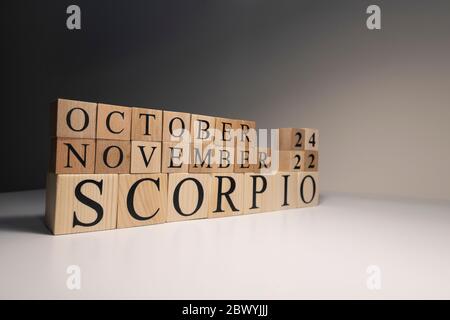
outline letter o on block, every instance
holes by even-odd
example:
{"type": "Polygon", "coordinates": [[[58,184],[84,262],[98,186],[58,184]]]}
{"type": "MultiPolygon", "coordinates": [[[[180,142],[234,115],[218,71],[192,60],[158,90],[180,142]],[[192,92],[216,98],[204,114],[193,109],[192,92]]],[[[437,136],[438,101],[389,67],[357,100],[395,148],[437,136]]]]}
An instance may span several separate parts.
{"type": "Polygon", "coordinates": [[[207,217],[210,192],[211,176],[206,174],[194,174],[176,173],[169,175],[168,198],[168,213],[167,222],[176,221],[198,219],[207,217]]]}
{"type": "Polygon", "coordinates": [[[310,207],[318,205],[319,199],[319,172],[299,172],[298,187],[297,186],[298,193],[299,207],[310,207]]]}

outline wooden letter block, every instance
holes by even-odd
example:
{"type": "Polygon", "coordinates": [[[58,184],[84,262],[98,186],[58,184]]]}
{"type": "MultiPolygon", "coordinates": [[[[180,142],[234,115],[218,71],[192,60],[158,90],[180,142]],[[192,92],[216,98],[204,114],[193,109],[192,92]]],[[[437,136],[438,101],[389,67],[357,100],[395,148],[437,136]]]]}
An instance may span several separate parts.
{"type": "Polygon", "coordinates": [[[142,141],[162,141],[162,124],[163,112],[160,110],[141,108],[136,108],[132,108],[131,140],[142,141]]]}
{"type": "Polygon", "coordinates": [[[213,141],[214,139],[216,119],[215,117],[207,116],[192,114],[191,117],[191,142],[196,143],[200,143],[204,142],[213,141]]]}
{"type": "Polygon", "coordinates": [[[234,173],[240,173],[253,172],[257,171],[258,165],[258,155],[257,148],[248,148],[238,144],[235,151],[235,156],[234,173]]]}
{"type": "Polygon", "coordinates": [[[244,188],[244,174],[226,173],[217,173],[212,175],[210,200],[208,218],[214,218],[238,215],[243,214],[244,188]]]}
{"type": "Polygon", "coordinates": [[[303,128],[305,140],[304,138],[305,144],[304,150],[308,150],[317,151],[319,150],[319,130],[317,129],[307,128],[303,128]]]}
{"type": "Polygon", "coordinates": [[[161,171],[162,142],[136,141],[131,141],[131,164],[130,173],[160,173],[161,171]]]}
{"type": "Polygon", "coordinates": [[[130,173],[130,141],[112,140],[97,140],[96,145],[96,158],[95,173],[130,173]]]}
{"type": "Polygon", "coordinates": [[[273,207],[273,200],[274,196],[273,191],[273,175],[266,175],[254,173],[245,173],[244,178],[244,213],[248,214],[251,213],[256,213],[260,212],[271,211],[273,207]]]}
{"type": "Polygon", "coordinates": [[[215,145],[211,142],[197,142],[191,144],[190,147],[191,147],[190,154],[189,172],[194,173],[207,173],[214,172],[216,167],[215,145]]]}
{"type": "Polygon", "coordinates": [[[274,153],[273,161],[274,165],[278,165],[278,171],[287,172],[295,172],[304,171],[305,165],[305,151],[279,151],[274,153]],[[278,158],[277,156],[278,153],[278,158]]]}
{"type": "Polygon", "coordinates": [[[215,144],[221,147],[235,147],[236,143],[236,133],[239,127],[240,122],[238,120],[223,118],[216,118],[215,131],[215,136],[214,140],[215,144]]]}
{"type": "Polygon", "coordinates": [[[117,228],[122,228],[140,226],[162,223],[166,222],[167,218],[167,174],[124,174],[119,176],[118,212],[117,221],[117,228]]]}
{"type": "Polygon", "coordinates": [[[215,165],[216,163],[215,169],[214,167],[215,172],[226,173],[230,173],[234,172],[235,154],[235,148],[232,146],[228,147],[223,145],[221,146],[216,145],[215,150],[215,165]]]}
{"type": "Polygon", "coordinates": [[[286,151],[295,150],[305,150],[305,135],[303,129],[291,128],[281,128],[274,131],[276,135],[276,140],[278,143],[278,150],[286,151]]]}
{"type": "Polygon", "coordinates": [[[301,172],[300,171],[297,186],[298,208],[306,207],[317,206],[319,202],[319,172],[301,172]]]}
{"type": "Polygon", "coordinates": [[[273,210],[282,210],[294,208],[298,207],[298,180],[299,174],[294,172],[279,172],[273,175],[273,190],[274,194],[273,195],[274,199],[273,204],[273,210]]]}
{"type": "Polygon", "coordinates": [[[191,118],[191,114],[182,112],[163,111],[163,142],[182,142],[189,143],[191,140],[190,130],[191,118]]]}
{"type": "Polygon", "coordinates": [[[130,140],[131,132],[131,116],[132,112],[131,108],[119,106],[104,104],[99,103],[97,110],[97,139],[118,140],[130,140]]]}
{"type": "Polygon", "coordinates": [[[257,148],[257,139],[256,122],[254,121],[238,120],[237,123],[237,130],[235,134],[236,136],[236,143],[244,146],[247,148],[257,148]]]}
{"type": "Polygon", "coordinates": [[[318,171],[319,167],[319,153],[316,151],[305,151],[305,161],[304,170],[302,171],[311,172],[318,171]]]}
{"type": "Polygon", "coordinates": [[[207,174],[184,174],[175,173],[169,175],[168,200],[168,213],[167,222],[176,221],[198,219],[207,217],[209,208],[209,203],[211,179],[211,175],[207,174]]]}
{"type": "Polygon", "coordinates": [[[60,175],[49,173],[47,179],[46,202],[46,212],[45,216],[46,224],[55,235],[112,229],[116,228],[118,189],[118,175],[113,174],[107,175],[87,174],[89,175],[81,174],[60,175]]]}
{"type": "Polygon", "coordinates": [[[95,140],[91,139],[56,138],[52,139],[51,154],[50,171],[58,174],[71,173],[82,173],[86,174],[90,173],[94,173],[95,163],[95,150],[96,144],[95,140]]]}
{"type": "Polygon", "coordinates": [[[190,156],[190,144],[182,142],[162,142],[162,173],[187,173],[189,168],[190,156]]]}
{"type": "Polygon", "coordinates": [[[262,173],[266,173],[267,174],[276,172],[278,168],[274,168],[272,158],[271,148],[258,148],[258,159],[257,168],[256,172],[262,173]]]}
{"type": "Polygon", "coordinates": [[[96,129],[97,107],[96,103],[62,99],[58,99],[52,106],[51,115],[51,135],[58,137],[75,138],[92,139],[96,139],[96,129]]]}

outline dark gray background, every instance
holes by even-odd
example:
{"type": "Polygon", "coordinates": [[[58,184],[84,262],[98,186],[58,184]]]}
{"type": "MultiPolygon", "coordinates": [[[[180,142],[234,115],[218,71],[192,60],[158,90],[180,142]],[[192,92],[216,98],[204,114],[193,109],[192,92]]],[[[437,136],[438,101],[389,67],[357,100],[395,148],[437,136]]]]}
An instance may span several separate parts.
{"type": "Polygon", "coordinates": [[[0,192],[44,187],[49,150],[48,103],[58,97],[125,105],[151,107],[165,106],[169,109],[228,117],[254,119],[260,128],[293,127],[318,127],[321,131],[321,182],[322,190],[450,199],[450,149],[449,108],[450,92],[449,1],[366,1],[234,0],[90,1],[1,1],[2,65],[2,118],[1,126],[2,146],[0,192]],[[379,4],[382,10],[382,31],[369,31],[366,27],[366,9],[369,4],[379,4]],[[82,31],[69,31],[66,27],[66,7],[71,4],[80,5],[82,13],[82,31]]]}

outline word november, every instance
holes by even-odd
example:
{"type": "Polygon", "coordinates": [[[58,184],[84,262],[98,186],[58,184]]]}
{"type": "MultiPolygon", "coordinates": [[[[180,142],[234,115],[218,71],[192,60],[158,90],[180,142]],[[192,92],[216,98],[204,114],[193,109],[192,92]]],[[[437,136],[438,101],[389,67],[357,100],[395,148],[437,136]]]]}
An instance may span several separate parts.
{"type": "Polygon", "coordinates": [[[319,133],[317,129],[299,128],[283,128],[273,130],[271,147],[258,141],[255,122],[144,108],[134,108],[61,99],[52,104],[52,149],[49,173],[47,179],[46,222],[53,234],[62,234],[130,227],[193,219],[221,217],[260,212],[312,206],[317,205],[319,197],[318,154],[319,133]]]}

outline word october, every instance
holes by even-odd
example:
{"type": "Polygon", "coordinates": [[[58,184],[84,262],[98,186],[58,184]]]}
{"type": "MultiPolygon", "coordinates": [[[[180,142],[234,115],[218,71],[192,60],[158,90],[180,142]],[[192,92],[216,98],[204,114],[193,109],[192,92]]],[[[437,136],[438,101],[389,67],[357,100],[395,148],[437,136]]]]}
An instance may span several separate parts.
{"type": "Polygon", "coordinates": [[[254,121],[232,119],[155,109],[130,107],[62,99],[58,99],[51,107],[51,151],[46,193],[46,223],[53,234],[66,234],[140,226],[192,219],[223,217],[278,210],[316,206],[319,200],[319,174],[318,169],[319,149],[319,133],[317,129],[305,128],[281,128],[272,130],[271,147],[258,143],[256,125],[254,121]]]}

